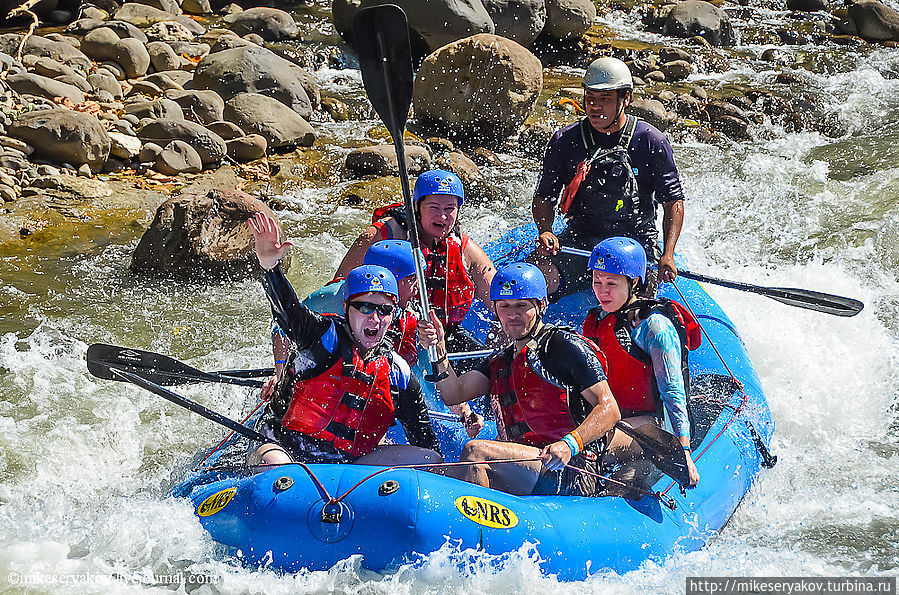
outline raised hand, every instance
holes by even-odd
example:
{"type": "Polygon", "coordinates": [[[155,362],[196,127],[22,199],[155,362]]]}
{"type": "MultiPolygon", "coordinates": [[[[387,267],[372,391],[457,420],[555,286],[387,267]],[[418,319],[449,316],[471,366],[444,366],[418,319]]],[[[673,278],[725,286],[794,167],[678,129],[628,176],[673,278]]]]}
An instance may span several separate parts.
{"type": "Polygon", "coordinates": [[[289,253],[293,243],[288,240],[280,243],[278,226],[274,218],[264,213],[258,212],[248,222],[254,237],[256,254],[262,268],[269,270],[275,268],[283,257],[289,253]]]}

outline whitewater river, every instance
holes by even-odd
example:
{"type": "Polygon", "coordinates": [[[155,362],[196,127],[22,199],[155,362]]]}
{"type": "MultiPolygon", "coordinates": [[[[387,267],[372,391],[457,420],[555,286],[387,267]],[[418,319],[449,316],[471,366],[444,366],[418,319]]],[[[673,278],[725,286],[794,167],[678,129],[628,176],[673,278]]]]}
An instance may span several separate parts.
{"type": "MultiPolygon", "coordinates": [[[[780,464],[762,474],[725,529],[702,551],[679,555],[623,576],[599,574],[580,584],[563,584],[541,575],[528,548],[503,561],[475,560],[468,576],[457,574],[458,553],[447,550],[386,577],[367,573],[351,560],[331,571],[286,576],[232,566],[201,528],[190,505],[164,497],[197,452],[223,436],[221,428],[135,387],[93,379],[85,367],[86,346],[99,341],[167,353],[207,370],[271,365],[267,342],[269,311],[258,281],[206,285],[138,280],[127,272],[130,256],[143,230],[101,218],[22,247],[0,249],[0,591],[21,592],[29,580],[79,581],[74,584],[29,585],[36,592],[172,592],[163,577],[174,576],[191,593],[559,593],[683,592],[685,576],[896,575],[899,568],[899,359],[899,281],[899,51],[880,49],[860,54],[844,53],[840,67],[826,76],[801,71],[831,120],[834,136],[766,130],[753,143],[674,143],[687,197],[686,224],[679,248],[695,271],[764,285],[800,287],[855,297],[867,304],[860,316],[847,319],[789,307],[759,296],[708,286],[741,331],[771,405],[776,428],[772,446],[780,464]]],[[[369,215],[361,209],[333,208],[334,188],[303,187],[280,197],[289,208],[279,213],[298,251],[289,275],[300,293],[308,293],[329,278],[346,246],[369,215]]],[[[502,204],[466,205],[462,221],[471,235],[482,242],[527,218],[538,162],[504,154],[510,166],[485,171],[504,194],[502,204]]],[[[247,389],[194,384],[181,392],[234,418],[248,411],[256,397],[247,389]]],[[[358,88],[358,73],[319,72],[325,89],[358,88]]],[[[755,67],[719,75],[719,82],[769,81],[775,74],[755,67]]],[[[375,122],[330,127],[328,134],[361,137],[375,122]]],[[[746,46],[746,55],[757,55],[765,48],[746,46]]]]}

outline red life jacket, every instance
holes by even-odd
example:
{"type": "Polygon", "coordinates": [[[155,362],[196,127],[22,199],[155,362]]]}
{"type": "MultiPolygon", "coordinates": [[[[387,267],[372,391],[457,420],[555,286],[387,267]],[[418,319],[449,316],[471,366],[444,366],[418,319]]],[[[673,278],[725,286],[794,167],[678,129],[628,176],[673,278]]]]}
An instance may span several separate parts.
{"type": "MultiPolygon", "coordinates": [[[[545,379],[534,371],[528,361],[528,357],[537,357],[537,342],[532,340],[510,361],[505,351],[492,357],[490,363],[490,388],[491,400],[498,409],[498,428],[501,440],[507,440],[540,448],[557,441],[580,424],[572,417],[567,389],[545,379]]],[[[591,343],[605,370],[606,361],[601,352],[591,343]]]]}
{"type": "MultiPolygon", "coordinates": [[[[661,415],[662,409],[649,356],[635,345],[631,344],[629,350],[624,347],[616,332],[629,333],[615,314],[609,313],[599,321],[595,311],[591,311],[583,323],[583,335],[594,340],[608,359],[610,373],[608,379],[612,393],[616,400],[623,418],[643,414],[661,415]]],[[[671,320],[680,336],[682,348],[682,370],[685,375],[685,390],[689,396],[689,375],[686,365],[686,352],[697,348],[701,342],[701,329],[691,313],[679,303],[671,300],[648,300],[641,303],[640,317],[644,319],[652,312],[660,312],[671,320]]]]}
{"type": "Polygon", "coordinates": [[[416,365],[418,358],[418,352],[417,319],[411,312],[405,312],[403,315],[396,318],[388,331],[389,335],[393,342],[393,349],[408,363],[411,369],[416,365]]]}
{"type": "MultiPolygon", "coordinates": [[[[461,233],[457,236],[452,234],[440,242],[433,248],[421,247],[427,267],[425,272],[429,301],[444,326],[460,324],[473,303],[475,286],[465,266],[462,256],[470,238],[466,234],[461,233]]],[[[402,203],[396,203],[376,209],[373,214],[373,224],[379,229],[380,239],[407,239],[405,238],[393,238],[389,226],[381,220],[393,216],[403,229],[408,229],[402,203]]]]}
{"type": "Polygon", "coordinates": [[[344,357],[339,360],[327,371],[313,378],[295,382],[292,400],[281,422],[284,427],[320,439],[332,442],[337,449],[355,456],[361,456],[370,453],[384,436],[395,418],[395,407],[390,379],[390,355],[381,355],[365,363],[354,346],[344,350],[344,357]]]}

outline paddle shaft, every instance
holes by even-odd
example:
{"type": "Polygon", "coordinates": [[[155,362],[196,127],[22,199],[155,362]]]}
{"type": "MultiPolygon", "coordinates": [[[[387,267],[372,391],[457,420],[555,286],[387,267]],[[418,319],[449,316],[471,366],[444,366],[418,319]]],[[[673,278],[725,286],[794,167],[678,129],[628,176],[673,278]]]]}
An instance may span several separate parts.
{"type": "Polygon", "coordinates": [[[204,417],[209,420],[224,426],[250,439],[265,442],[275,442],[275,440],[244,426],[241,424],[165,388],[147,380],[136,374],[110,367],[110,371],[122,379],[129,381],[172,402],[204,417]]]}
{"type": "MultiPolygon", "coordinates": [[[[854,299],[815,291],[792,288],[779,288],[767,287],[722,279],[685,270],[679,270],[678,274],[683,277],[728,288],[755,293],[788,305],[844,317],[849,317],[858,314],[864,307],[863,303],[854,299]]],[[[562,246],[559,250],[564,253],[590,258],[590,251],[562,246]]]]}
{"type": "MultiPolygon", "coordinates": [[[[408,236],[416,255],[421,251],[416,215],[412,199],[405,156],[404,131],[411,100],[411,88],[399,90],[397,86],[408,80],[411,84],[412,59],[405,13],[395,5],[382,5],[362,9],[354,18],[353,29],[360,55],[360,66],[366,91],[373,106],[385,124],[392,137],[397,155],[398,167],[408,225],[408,236]],[[394,60],[408,66],[410,76],[396,76],[394,60]],[[385,23],[395,26],[394,34],[404,33],[403,39],[388,40],[385,23]],[[376,50],[376,60],[362,59],[366,47],[376,50]],[[390,49],[398,50],[392,61],[390,49]],[[386,104],[381,102],[382,95],[378,91],[383,90],[386,104]],[[370,36],[375,36],[372,44],[370,36]]],[[[415,272],[419,289],[418,294],[421,310],[426,317],[430,310],[425,273],[419,259],[414,258],[415,272]]],[[[439,380],[436,370],[436,347],[428,347],[431,372],[424,377],[430,380],[439,380]]]]}

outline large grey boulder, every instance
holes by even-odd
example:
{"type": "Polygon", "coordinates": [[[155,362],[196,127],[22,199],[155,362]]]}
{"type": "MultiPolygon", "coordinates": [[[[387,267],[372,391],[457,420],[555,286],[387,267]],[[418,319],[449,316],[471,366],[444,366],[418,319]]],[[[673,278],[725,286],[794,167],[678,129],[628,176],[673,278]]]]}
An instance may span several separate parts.
{"type": "Polygon", "coordinates": [[[855,24],[859,36],[869,41],[899,41],[899,12],[882,3],[875,0],[863,0],[850,4],[848,10],[849,16],[855,24]]]}
{"type": "Polygon", "coordinates": [[[339,0],[334,0],[332,6],[335,28],[344,38],[351,39],[351,27],[352,19],[360,8],[384,4],[394,4],[400,6],[406,13],[409,27],[421,37],[430,51],[457,40],[479,33],[494,33],[495,29],[493,21],[480,0],[339,0]]]}
{"type": "Polygon", "coordinates": [[[665,35],[685,38],[700,36],[707,40],[711,45],[726,46],[733,45],[735,39],[732,25],[728,16],[724,11],[703,0],[684,0],[673,7],[666,17],[663,31],[665,35]]]}
{"type": "Polygon", "coordinates": [[[180,106],[187,119],[204,125],[222,120],[225,105],[224,101],[215,91],[205,90],[170,90],[165,93],[166,98],[174,101],[180,106]]]}
{"type": "Polygon", "coordinates": [[[132,24],[124,21],[108,20],[106,21],[98,19],[84,18],[72,23],[66,28],[66,32],[76,35],[83,36],[95,29],[102,27],[110,28],[116,32],[120,38],[132,37],[144,43],[148,41],[147,37],[139,28],[132,24]]]}
{"type": "Polygon", "coordinates": [[[305,118],[310,117],[313,107],[302,80],[300,72],[305,72],[302,68],[264,48],[253,46],[246,46],[209,54],[200,61],[195,71],[193,85],[195,89],[207,89],[215,91],[226,101],[241,93],[258,93],[276,99],[289,107],[305,118]]]}
{"type": "Polygon", "coordinates": [[[18,74],[9,75],[6,80],[7,83],[12,90],[20,94],[27,94],[44,97],[51,100],[56,97],[63,97],[77,104],[85,101],[84,93],[76,86],[43,76],[23,72],[18,74]]]}
{"type": "Polygon", "coordinates": [[[274,149],[297,146],[309,147],[314,143],[315,133],[310,124],[297,113],[275,99],[255,93],[244,93],[235,96],[227,101],[224,111],[224,119],[235,124],[243,131],[260,135],[266,140],[268,148],[274,149]]]}
{"type": "Polygon", "coordinates": [[[180,15],[182,11],[177,1],[175,0],[135,0],[135,2],[153,7],[173,15],[180,15]]]}
{"type": "MultiPolygon", "coordinates": [[[[80,74],[84,75],[92,69],[91,60],[78,49],[72,45],[63,41],[55,41],[40,36],[32,35],[26,41],[23,54],[36,56],[47,57],[78,70],[80,74]]],[[[2,34],[0,38],[0,51],[11,56],[16,55],[23,36],[19,34],[2,34]]]]}
{"type": "Polygon", "coordinates": [[[27,113],[12,123],[8,131],[8,135],[23,141],[35,148],[34,158],[45,159],[56,164],[66,163],[77,166],[87,164],[93,172],[99,172],[110,154],[110,140],[105,129],[96,118],[87,114],[63,108],[54,108],[27,113]]]}
{"type": "Polygon", "coordinates": [[[152,66],[157,72],[178,69],[181,64],[181,59],[174,51],[168,43],[161,41],[154,41],[147,44],[147,48],[152,66]]]}
{"type": "Polygon", "coordinates": [[[546,0],[546,24],[544,30],[546,34],[555,39],[564,40],[580,38],[589,30],[597,16],[596,8],[591,0],[546,0]]]}
{"type": "Polygon", "coordinates": [[[180,140],[174,140],[165,147],[157,157],[154,167],[157,171],[165,175],[174,176],[184,173],[197,173],[203,170],[203,166],[201,158],[197,151],[189,144],[180,140]]]}
{"type": "Polygon", "coordinates": [[[229,157],[240,163],[244,163],[254,161],[265,156],[267,151],[267,142],[265,138],[257,134],[252,134],[245,136],[236,138],[227,141],[228,153],[229,157]]]}
{"type": "Polygon", "coordinates": [[[81,51],[92,59],[99,61],[110,60],[120,65],[128,78],[136,78],[145,75],[150,65],[150,56],[145,44],[134,38],[127,38],[121,39],[114,30],[104,27],[91,30],[82,40],[81,51]]]}
{"type": "Polygon", "coordinates": [[[145,143],[150,142],[164,147],[174,140],[181,140],[192,146],[200,156],[204,168],[217,167],[225,156],[227,148],[224,140],[216,134],[196,123],[183,120],[157,120],[142,127],[138,132],[138,137],[145,143]]]}
{"type": "MultiPolygon", "coordinates": [[[[375,175],[399,175],[399,169],[398,160],[394,146],[390,145],[378,145],[356,148],[348,154],[345,163],[346,170],[351,174],[356,176],[375,175]]],[[[418,175],[430,169],[430,155],[427,149],[419,145],[405,144],[406,167],[409,174],[418,175]]]]}
{"type": "Polygon", "coordinates": [[[106,91],[112,95],[115,99],[121,99],[123,95],[123,91],[120,82],[111,74],[105,70],[99,70],[89,75],[87,79],[95,91],[106,91]]]}
{"type": "Polygon", "coordinates": [[[181,120],[185,118],[181,108],[178,103],[170,99],[162,98],[155,100],[130,103],[125,106],[125,113],[133,115],[140,119],[147,118],[181,120]]]}
{"type": "Polygon", "coordinates": [[[252,233],[246,221],[258,211],[275,217],[271,209],[261,201],[241,191],[229,189],[220,189],[201,194],[184,194],[167,199],[157,210],[154,220],[134,251],[130,268],[134,272],[194,279],[199,275],[209,278],[238,278],[261,272],[255,253],[252,233]]]}
{"type": "Polygon", "coordinates": [[[544,28],[547,19],[546,6],[545,0],[480,0],[495,24],[495,34],[508,38],[524,46],[530,46],[544,28]]]}
{"type": "Polygon", "coordinates": [[[233,32],[240,36],[251,34],[257,34],[265,41],[277,41],[296,38],[299,32],[296,23],[291,15],[285,11],[273,8],[255,7],[225,17],[224,21],[228,24],[233,32]]]}
{"type": "Polygon", "coordinates": [[[498,146],[509,136],[515,134],[532,109],[542,88],[542,64],[530,51],[515,42],[495,35],[479,34],[450,44],[434,52],[424,60],[414,84],[414,105],[416,117],[421,124],[433,127],[437,133],[466,139],[487,146],[498,146]]]}
{"type": "Polygon", "coordinates": [[[148,27],[158,22],[169,21],[175,21],[183,25],[194,34],[201,35],[205,33],[205,28],[194,20],[184,15],[173,15],[167,12],[148,6],[133,2],[123,4],[112,16],[116,20],[122,20],[141,28],[148,27]]]}

